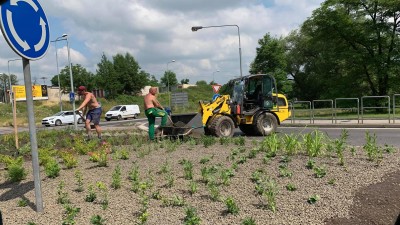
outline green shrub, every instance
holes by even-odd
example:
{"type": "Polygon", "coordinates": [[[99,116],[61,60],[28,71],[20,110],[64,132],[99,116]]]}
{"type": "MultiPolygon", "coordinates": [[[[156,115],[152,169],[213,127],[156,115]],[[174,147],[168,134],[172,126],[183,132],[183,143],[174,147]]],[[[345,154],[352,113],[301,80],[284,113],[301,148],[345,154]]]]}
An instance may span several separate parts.
{"type": "Polygon", "coordinates": [[[45,166],[45,170],[46,176],[50,178],[54,178],[59,176],[59,173],[61,169],[56,159],[52,158],[45,166]]]}

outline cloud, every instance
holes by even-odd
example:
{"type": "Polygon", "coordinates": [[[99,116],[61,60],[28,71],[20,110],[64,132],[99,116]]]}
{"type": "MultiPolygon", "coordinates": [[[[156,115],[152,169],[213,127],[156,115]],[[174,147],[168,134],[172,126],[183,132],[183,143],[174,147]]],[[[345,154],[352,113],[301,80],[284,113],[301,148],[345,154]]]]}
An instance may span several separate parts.
{"type": "MultiPolygon", "coordinates": [[[[257,41],[267,33],[277,37],[288,34],[291,30],[295,29],[321,4],[322,0],[216,0],[195,0],[191,1],[183,0],[125,0],[103,1],[87,0],[83,1],[73,0],[67,1],[61,0],[41,1],[49,21],[52,40],[64,33],[69,35],[72,62],[81,64],[90,71],[95,72],[97,64],[100,60],[103,53],[110,57],[118,53],[122,54],[129,53],[134,56],[142,68],[159,78],[166,69],[166,63],[175,58],[176,63],[170,65],[180,79],[187,78],[194,82],[200,79],[211,81],[213,71],[220,70],[217,81],[222,83],[227,81],[230,77],[239,75],[239,48],[238,31],[236,27],[219,27],[200,30],[196,32],[191,31],[191,26],[236,25],[240,26],[240,36],[243,74],[247,74],[251,63],[255,56],[255,50],[258,45],[257,41]]],[[[34,72],[51,75],[56,71],[54,47],[50,47],[47,55],[36,63],[32,63],[34,72]]],[[[16,57],[11,50],[0,51],[0,71],[8,64],[6,59],[16,57]]],[[[66,47],[59,43],[59,54],[60,66],[66,59],[66,47]]],[[[4,42],[0,42],[1,49],[7,48],[4,42]]]]}

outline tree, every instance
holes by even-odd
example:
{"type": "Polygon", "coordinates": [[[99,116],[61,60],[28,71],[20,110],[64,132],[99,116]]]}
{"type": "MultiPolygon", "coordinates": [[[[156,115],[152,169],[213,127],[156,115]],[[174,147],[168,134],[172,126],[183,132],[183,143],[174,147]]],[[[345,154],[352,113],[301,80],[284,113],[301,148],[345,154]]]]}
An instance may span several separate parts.
{"type": "Polygon", "coordinates": [[[189,79],[185,78],[187,79],[183,79],[179,82],[182,84],[189,84],[189,79]]]}
{"type": "Polygon", "coordinates": [[[98,65],[98,68],[96,78],[99,87],[105,90],[109,98],[114,98],[119,95],[124,94],[135,95],[140,92],[142,88],[152,82],[156,81],[155,78],[152,80],[150,80],[150,75],[144,71],[139,69],[140,68],[134,57],[127,53],[124,55],[118,54],[113,57],[113,61],[108,60],[108,59],[103,53],[101,61],[98,65]]]}
{"type": "MultiPolygon", "coordinates": [[[[72,65],[72,75],[74,87],[74,91],[78,87],[84,85],[82,86],[86,86],[88,90],[94,89],[96,85],[93,81],[94,77],[94,75],[79,64],[74,64],[76,65],[72,65]]],[[[61,89],[65,92],[70,92],[71,90],[71,83],[69,66],[64,67],[60,72],[60,83],[61,89]]],[[[51,80],[52,85],[57,86],[58,86],[58,75],[55,75],[51,80]]]]}
{"type": "Polygon", "coordinates": [[[291,91],[291,82],[288,81],[287,76],[288,73],[286,71],[287,65],[285,53],[286,51],[285,40],[282,38],[273,38],[267,33],[263,38],[258,41],[259,47],[256,48],[256,56],[254,60],[251,64],[250,73],[255,74],[261,73],[262,74],[269,74],[274,76],[277,82],[277,87],[280,92],[287,93],[291,91]]]}
{"type": "Polygon", "coordinates": [[[201,81],[197,81],[196,84],[198,86],[208,86],[207,82],[203,80],[199,80],[201,81]]]}
{"type": "Polygon", "coordinates": [[[162,84],[165,86],[170,86],[168,87],[174,86],[178,84],[178,79],[177,81],[176,75],[175,73],[169,70],[165,72],[163,77],[161,77],[160,82],[162,84]]]}
{"type": "Polygon", "coordinates": [[[323,3],[322,7],[314,11],[313,16],[304,22],[299,32],[291,36],[289,42],[290,54],[290,69],[295,81],[296,92],[300,94],[314,90],[318,93],[314,99],[342,97],[359,97],[365,95],[383,96],[400,91],[398,75],[400,71],[400,40],[399,36],[400,28],[400,2],[389,0],[328,0],[323,3]]]}
{"type": "Polygon", "coordinates": [[[152,75],[150,76],[149,74],[150,78],[148,84],[148,85],[153,87],[158,86],[159,86],[159,85],[158,81],[154,75],[152,75]]]}

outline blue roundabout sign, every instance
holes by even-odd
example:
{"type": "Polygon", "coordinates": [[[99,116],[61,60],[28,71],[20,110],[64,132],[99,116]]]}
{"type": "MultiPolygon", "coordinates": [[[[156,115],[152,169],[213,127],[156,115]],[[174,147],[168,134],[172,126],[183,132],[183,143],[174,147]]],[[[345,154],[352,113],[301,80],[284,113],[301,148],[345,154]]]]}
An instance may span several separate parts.
{"type": "Polygon", "coordinates": [[[35,60],[39,59],[45,55],[49,46],[50,40],[50,34],[48,22],[44,11],[37,0],[9,0],[1,4],[0,15],[0,21],[1,29],[5,38],[10,46],[17,54],[26,59],[35,60]]]}

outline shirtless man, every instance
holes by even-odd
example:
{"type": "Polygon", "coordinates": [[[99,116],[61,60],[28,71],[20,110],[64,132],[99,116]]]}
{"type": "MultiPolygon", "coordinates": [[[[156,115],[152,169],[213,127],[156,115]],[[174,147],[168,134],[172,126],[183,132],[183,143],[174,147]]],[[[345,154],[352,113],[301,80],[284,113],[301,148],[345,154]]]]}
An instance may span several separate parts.
{"type": "Polygon", "coordinates": [[[87,91],[85,86],[80,86],[78,89],[78,94],[81,95],[85,96],[84,100],[81,104],[76,110],[78,111],[82,109],[83,111],[83,115],[86,115],[85,126],[87,135],[89,140],[91,138],[90,131],[91,130],[90,123],[91,122],[93,121],[95,129],[97,133],[99,139],[101,140],[101,128],[99,125],[102,109],[100,104],[92,93],[87,91]]]}
{"type": "Polygon", "coordinates": [[[154,130],[156,116],[157,117],[162,117],[161,124],[161,126],[165,126],[167,122],[168,117],[167,119],[168,114],[167,113],[158,101],[156,97],[157,92],[157,88],[155,87],[151,87],[148,94],[144,97],[144,104],[145,114],[148,119],[149,127],[148,133],[149,135],[150,140],[154,140],[155,136],[155,128],[154,130]]]}

